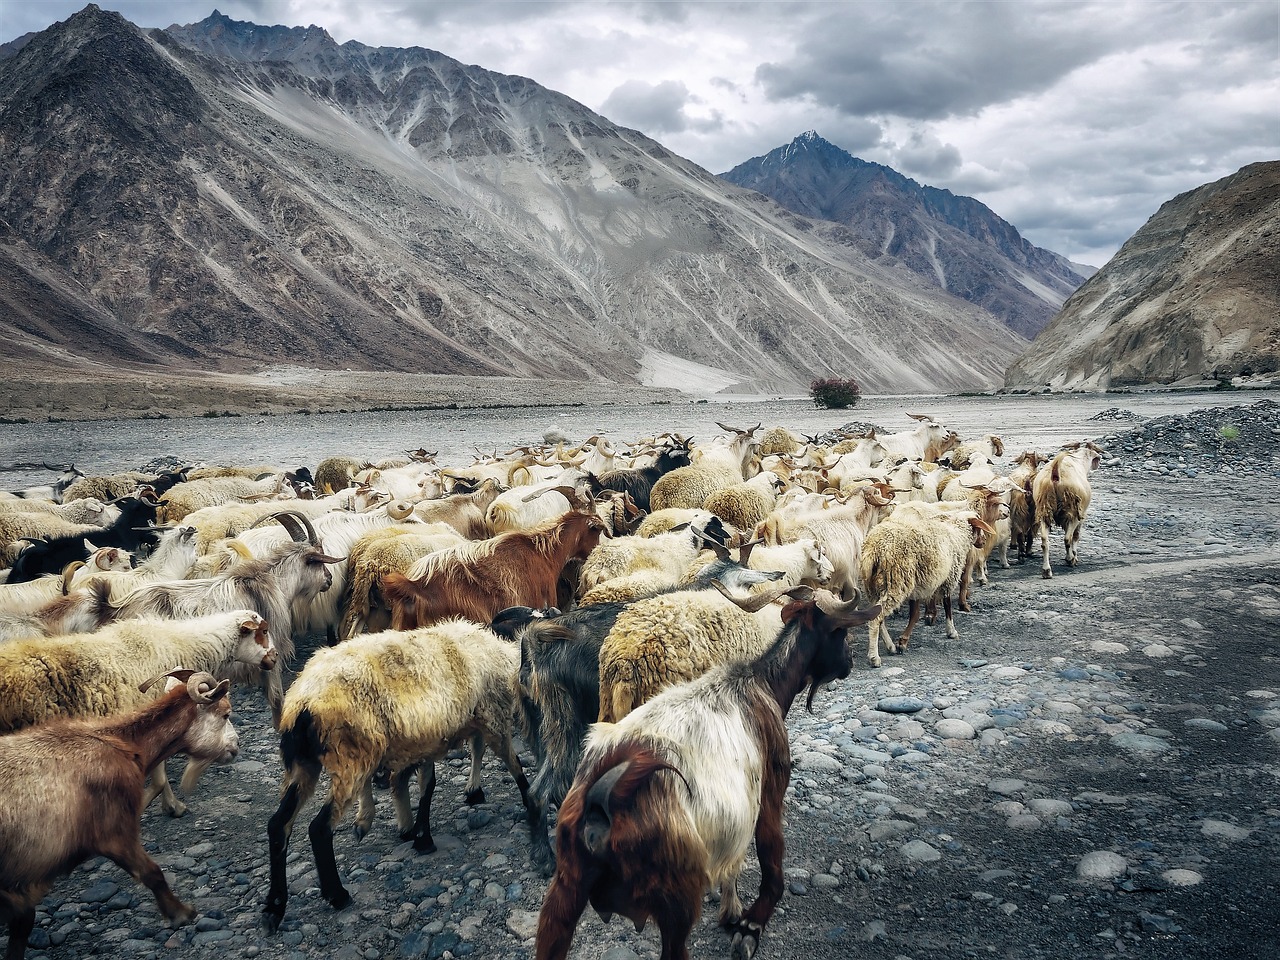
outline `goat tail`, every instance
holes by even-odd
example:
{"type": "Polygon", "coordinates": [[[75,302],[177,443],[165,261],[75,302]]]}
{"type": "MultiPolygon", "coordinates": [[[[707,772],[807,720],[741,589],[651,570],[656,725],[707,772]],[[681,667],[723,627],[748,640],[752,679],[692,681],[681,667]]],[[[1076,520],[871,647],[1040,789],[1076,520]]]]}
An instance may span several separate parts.
{"type": "Polygon", "coordinates": [[[326,750],[315,721],[314,716],[308,708],[304,707],[295,716],[282,721],[280,736],[280,754],[287,778],[293,776],[295,768],[302,767],[318,771],[321,765],[321,759],[326,750]]]}
{"type": "Polygon", "coordinates": [[[567,797],[558,822],[559,849],[580,843],[586,855],[594,859],[604,856],[611,845],[611,838],[629,845],[635,841],[644,842],[640,835],[663,830],[665,825],[673,826],[674,810],[668,809],[674,799],[669,791],[660,789],[656,794],[646,789],[656,773],[665,770],[675,772],[692,794],[692,789],[679,769],[672,763],[660,757],[652,747],[636,740],[625,740],[611,748],[588,768],[586,775],[579,778],[567,797]]]}

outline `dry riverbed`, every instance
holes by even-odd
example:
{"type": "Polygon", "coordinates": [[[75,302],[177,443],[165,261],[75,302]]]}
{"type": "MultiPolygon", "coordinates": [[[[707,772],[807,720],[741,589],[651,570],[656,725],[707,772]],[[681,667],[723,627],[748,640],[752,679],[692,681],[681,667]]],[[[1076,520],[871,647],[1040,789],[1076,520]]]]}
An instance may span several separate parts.
{"type": "MultiPolygon", "coordinates": [[[[1055,577],[1042,580],[1038,561],[991,571],[991,585],[976,589],[975,612],[957,615],[961,639],[948,642],[941,626],[918,628],[909,652],[876,670],[863,666],[819,696],[811,716],[798,704],[789,719],[795,769],[787,806],[787,893],[761,944],[760,958],[893,960],[939,958],[1265,958],[1280,944],[1280,793],[1280,515],[1279,406],[1264,400],[1244,406],[1147,420],[1122,406],[1057,425],[1066,435],[1099,437],[1111,456],[1094,478],[1095,497],[1075,569],[1063,565],[1060,535],[1052,543],[1055,577]]],[[[290,851],[291,899],[282,932],[267,937],[258,926],[267,877],[265,824],[276,803],[280,769],[266,707],[257,692],[239,691],[234,697],[243,750],[235,764],[210,771],[184,820],[147,813],[143,832],[178,892],[202,911],[197,925],[169,932],[146,892],[109,864],[88,865],[60,883],[42,908],[30,958],[213,956],[296,960],[532,956],[532,933],[546,882],[529,869],[523,813],[514,785],[497,764],[487,761],[484,804],[462,803],[465,763],[460,756],[443,768],[433,810],[438,853],[422,857],[397,840],[385,793],[373,832],[358,844],[347,829],[336,838],[339,869],[356,902],[336,913],[319,898],[304,814],[290,851]]],[[[586,915],[572,956],[624,960],[658,957],[657,933],[586,915]]],[[[695,958],[728,955],[709,902],[691,944],[695,958]]],[[[743,884],[747,901],[759,875],[750,868],[743,884]]]]}

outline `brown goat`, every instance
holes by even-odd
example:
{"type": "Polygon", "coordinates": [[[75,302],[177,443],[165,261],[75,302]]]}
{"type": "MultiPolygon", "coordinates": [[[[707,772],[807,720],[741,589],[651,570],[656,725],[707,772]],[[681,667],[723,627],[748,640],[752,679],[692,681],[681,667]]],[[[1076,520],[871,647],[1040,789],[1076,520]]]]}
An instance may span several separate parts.
{"type": "Polygon", "coordinates": [[[181,670],[167,674],[186,683],[139,710],[101,719],[59,720],[0,738],[0,922],[7,922],[9,939],[5,960],[22,960],[34,924],[35,909],[56,879],[92,857],[105,855],[152,891],[164,916],[175,926],[191,922],[196,912],[173,894],[158,864],[142,849],[140,823],[145,780],[162,761],[182,750],[198,759],[226,761],[235,756],[239,743],[230,721],[229,680],[218,682],[210,674],[181,670]]]}
{"type": "Polygon", "coordinates": [[[763,931],[784,892],[782,805],[792,766],[784,719],[794,699],[808,686],[808,707],[821,684],[848,676],[853,664],[846,631],[879,615],[879,607],[859,611],[823,590],[819,600],[797,600],[782,609],[784,628],[773,645],[756,660],[723,665],[686,684],[670,687],[616,724],[598,723],[592,727],[575,782],[559,811],[557,830],[558,866],[540,912],[536,945],[536,960],[564,960],[578,921],[588,902],[607,919],[615,912],[641,926],[655,918],[662,935],[661,960],[687,960],[687,938],[700,912],[702,896],[709,883],[721,885],[720,923],[731,938],[731,956],[747,960],[755,954],[763,931]],[[761,871],[760,896],[744,911],[736,887],[753,835],[761,871]]]}
{"type": "Polygon", "coordinates": [[[606,532],[604,522],[594,514],[571,511],[532,530],[508,532],[485,541],[440,551],[428,558],[426,572],[415,580],[394,572],[383,577],[382,592],[391,609],[392,630],[410,630],[453,617],[461,617],[487,625],[498,611],[510,606],[546,607],[556,605],[557,582],[564,568],[572,560],[585,558],[606,532]]]}

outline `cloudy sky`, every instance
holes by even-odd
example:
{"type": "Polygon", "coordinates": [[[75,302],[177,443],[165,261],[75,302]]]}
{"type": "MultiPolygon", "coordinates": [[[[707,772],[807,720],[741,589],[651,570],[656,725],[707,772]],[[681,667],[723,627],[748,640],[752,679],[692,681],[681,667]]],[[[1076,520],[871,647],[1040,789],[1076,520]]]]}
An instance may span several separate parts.
{"type": "MultiPolygon", "coordinates": [[[[340,42],[352,39],[374,46],[423,46],[492,70],[525,76],[570,96],[617,122],[641,130],[717,174],[812,129],[860,158],[885,163],[921,182],[979,198],[1033,241],[1078,261],[1101,265],[1166,199],[1257,161],[1280,159],[1280,0],[1130,0],[939,2],[920,0],[793,2],[629,2],[541,0],[96,0],[142,27],[199,21],[213,11],[262,24],[319,25],[340,42]]],[[[82,8],[85,0],[0,0],[0,42],[46,26],[82,8]]]]}

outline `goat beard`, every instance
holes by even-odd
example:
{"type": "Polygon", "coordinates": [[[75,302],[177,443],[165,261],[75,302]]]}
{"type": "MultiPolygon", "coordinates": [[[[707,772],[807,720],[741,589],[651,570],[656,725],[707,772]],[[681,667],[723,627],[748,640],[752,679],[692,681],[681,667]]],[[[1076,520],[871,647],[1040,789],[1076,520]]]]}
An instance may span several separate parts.
{"type": "Polygon", "coordinates": [[[808,683],[808,691],[806,699],[806,710],[813,715],[813,701],[816,694],[821,687],[837,679],[845,679],[850,673],[847,669],[841,673],[834,673],[821,676],[815,675],[810,675],[805,678],[808,683]]]}

